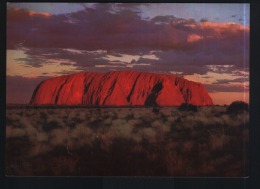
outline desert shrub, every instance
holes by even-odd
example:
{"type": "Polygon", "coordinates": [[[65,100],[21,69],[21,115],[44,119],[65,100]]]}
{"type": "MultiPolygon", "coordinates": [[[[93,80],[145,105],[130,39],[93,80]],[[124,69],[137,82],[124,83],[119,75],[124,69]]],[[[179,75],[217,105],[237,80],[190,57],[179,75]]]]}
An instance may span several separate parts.
{"type": "Polygon", "coordinates": [[[91,146],[91,144],[95,137],[93,131],[88,127],[83,124],[80,124],[75,127],[76,128],[70,129],[69,134],[69,143],[72,148],[73,146],[73,149],[79,148],[83,146],[91,146]]]}
{"type": "Polygon", "coordinates": [[[163,123],[161,120],[155,120],[151,123],[151,127],[154,128],[158,128],[162,127],[163,123]]]}
{"type": "Polygon", "coordinates": [[[128,124],[124,119],[116,119],[118,120],[113,120],[110,127],[106,127],[108,128],[101,130],[100,128],[96,133],[95,132],[97,141],[100,141],[101,149],[106,150],[104,151],[109,151],[111,146],[115,140],[119,138],[123,138],[128,140],[132,138],[132,132],[133,126],[128,124]]]}
{"type": "Polygon", "coordinates": [[[52,146],[53,147],[61,145],[63,145],[67,144],[68,134],[69,134],[67,129],[55,129],[51,131],[50,135],[50,139],[49,141],[52,146]]]}
{"type": "Polygon", "coordinates": [[[146,140],[150,143],[155,143],[156,141],[156,137],[157,133],[155,129],[151,128],[144,128],[140,131],[142,134],[142,138],[146,140]]]}
{"type": "Polygon", "coordinates": [[[46,113],[44,112],[40,112],[40,117],[42,120],[46,120],[48,117],[46,113]]]}
{"type": "Polygon", "coordinates": [[[42,132],[38,132],[36,133],[35,142],[41,142],[39,143],[43,142],[47,142],[48,140],[48,134],[42,132]]]}
{"type": "Polygon", "coordinates": [[[160,113],[164,116],[168,117],[172,115],[172,106],[171,108],[167,107],[162,107],[164,108],[161,107],[160,109],[160,113]]]}
{"type": "Polygon", "coordinates": [[[173,115],[169,116],[168,117],[168,121],[170,122],[174,122],[177,118],[177,116],[171,116],[173,115]]]}
{"type": "Polygon", "coordinates": [[[75,117],[71,119],[71,123],[72,122],[76,124],[82,123],[84,120],[83,118],[83,120],[77,117],[75,117]]]}
{"type": "Polygon", "coordinates": [[[132,114],[128,114],[125,118],[127,121],[130,120],[134,119],[134,115],[131,113],[132,114]]]}
{"type": "Polygon", "coordinates": [[[118,118],[123,119],[132,119],[133,117],[133,116],[132,112],[125,108],[120,109],[116,110],[118,111],[117,116],[118,114],[118,118]]]}
{"type": "Polygon", "coordinates": [[[82,120],[86,119],[86,115],[85,111],[81,111],[79,114],[79,117],[77,117],[81,120],[82,120]]]}
{"type": "Polygon", "coordinates": [[[26,135],[26,130],[23,128],[15,128],[11,126],[7,126],[6,129],[6,136],[7,138],[18,137],[22,137],[26,135]]]}
{"type": "Polygon", "coordinates": [[[9,125],[13,124],[14,122],[18,122],[19,120],[19,116],[17,115],[7,115],[6,118],[6,124],[9,125]]]}
{"type": "Polygon", "coordinates": [[[132,126],[136,126],[142,124],[142,121],[139,119],[129,119],[131,120],[127,120],[128,125],[132,126]]]}
{"type": "Polygon", "coordinates": [[[143,119],[147,119],[145,118],[151,119],[151,116],[149,111],[151,110],[149,109],[140,109],[142,108],[138,109],[138,107],[134,112],[133,110],[133,115],[134,119],[138,119],[142,118],[143,119]]]}
{"type": "Polygon", "coordinates": [[[186,103],[182,103],[181,106],[179,106],[178,110],[183,111],[190,111],[197,112],[198,110],[197,106],[190,104],[186,103]]]}
{"type": "Polygon", "coordinates": [[[55,121],[50,120],[52,121],[47,122],[42,126],[42,130],[45,132],[49,132],[54,129],[61,128],[61,127],[58,122],[54,120],[55,121]]]}
{"type": "Polygon", "coordinates": [[[153,113],[158,114],[160,112],[159,108],[154,107],[152,110],[153,113]]]}
{"type": "Polygon", "coordinates": [[[20,127],[25,128],[26,132],[26,134],[30,137],[32,141],[34,141],[34,137],[35,138],[38,131],[36,127],[34,125],[33,126],[31,122],[28,118],[24,117],[22,117],[21,116],[20,121],[19,123],[20,127]]]}
{"type": "Polygon", "coordinates": [[[248,104],[246,102],[240,101],[235,101],[233,102],[227,107],[226,112],[230,114],[235,114],[245,112],[249,111],[248,110],[248,104]]]}
{"type": "Polygon", "coordinates": [[[108,134],[110,133],[111,136],[116,137],[121,136],[119,137],[131,138],[131,135],[133,127],[127,123],[127,121],[123,119],[116,119],[118,120],[113,120],[112,123],[112,127],[111,125],[109,132],[108,130],[108,134]]]}
{"type": "Polygon", "coordinates": [[[103,119],[103,124],[106,125],[111,125],[112,121],[112,118],[110,117],[103,119]]]}

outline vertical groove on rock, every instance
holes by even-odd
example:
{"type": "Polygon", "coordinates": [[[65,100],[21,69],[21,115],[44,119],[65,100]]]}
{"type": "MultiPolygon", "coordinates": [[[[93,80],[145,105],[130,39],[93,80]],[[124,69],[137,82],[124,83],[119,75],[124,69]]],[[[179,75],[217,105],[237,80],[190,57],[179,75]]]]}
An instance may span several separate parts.
{"type": "Polygon", "coordinates": [[[130,99],[134,91],[136,84],[137,83],[139,78],[140,78],[141,74],[138,74],[138,75],[135,80],[133,85],[128,96],[127,97],[127,101],[130,102],[130,99]]]}
{"type": "Polygon", "coordinates": [[[92,77],[90,81],[89,80],[87,84],[86,82],[87,78],[84,79],[84,83],[85,87],[84,88],[84,92],[82,96],[82,102],[84,105],[85,101],[85,95],[88,91],[90,87],[90,84],[91,86],[93,79],[94,81],[94,77],[92,77]]]}
{"type": "Polygon", "coordinates": [[[103,105],[105,105],[106,101],[108,98],[112,93],[116,83],[116,80],[114,80],[113,83],[109,89],[108,93],[103,102],[103,105]]]}
{"type": "Polygon", "coordinates": [[[39,90],[44,81],[41,81],[37,86],[34,91],[30,100],[30,103],[28,104],[34,104],[35,98],[36,98],[36,94],[38,94],[38,90],[39,90]]]}
{"type": "Polygon", "coordinates": [[[60,96],[60,92],[65,84],[66,84],[69,78],[70,77],[66,78],[66,81],[65,79],[64,83],[61,84],[59,89],[58,90],[58,91],[55,98],[55,103],[56,105],[60,96]]]}

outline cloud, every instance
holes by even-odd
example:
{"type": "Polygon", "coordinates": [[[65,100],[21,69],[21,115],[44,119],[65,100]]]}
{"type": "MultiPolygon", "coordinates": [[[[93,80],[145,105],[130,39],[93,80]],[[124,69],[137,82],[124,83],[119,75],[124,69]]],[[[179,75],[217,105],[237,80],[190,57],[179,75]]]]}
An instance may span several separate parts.
{"type": "Polygon", "coordinates": [[[197,42],[203,39],[203,37],[199,35],[195,34],[190,34],[187,39],[187,42],[191,43],[196,42],[197,42]]]}
{"type": "Polygon", "coordinates": [[[45,12],[40,12],[32,11],[28,11],[29,16],[34,16],[38,17],[36,16],[48,17],[52,16],[52,14],[45,12]]]}
{"type": "Polygon", "coordinates": [[[248,93],[249,91],[249,86],[245,85],[231,85],[215,84],[206,84],[205,86],[207,91],[211,93],[218,92],[243,92],[248,93]]]}
{"type": "Polygon", "coordinates": [[[8,19],[12,21],[13,22],[18,22],[22,21],[24,22],[28,20],[32,17],[35,19],[45,19],[49,17],[54,16],[50,13],[44,12],[39,12],[27,10],[22,9],[18,8],[16,8],[12,7],[8,9],[8,19]]]}
{"type": "Polygon", "coordinates": [[[172,20],[176,19],[176,17],[172,15],[163,16],[161,15],[159,16],[155,16],[155,17],[151,19],[151,23],[152,22],[156,24],[169,24],[172,20]]]}
{"type": "Polygon", "coordinates": [[[106,50],[144,48],[166,50],[184,50],[197,47],[190,44],[199,39],[205,39],[199,41],[210,42],[214,37],[217,44],[226,43],[233,43],[237,41],[243,42],[243,32],[249,32],[239,25],[225,24],[218,24],[209,22],[197,23],[192,19],[175,18],[174,16],[157,16],[149,20],[143,20],[138,11],[126,8],[115,9],[116,5],[110,4],[101,5],[99,4],[94,8],[86,8],[84,10],[73,13],[67,14],[43,16],[43,14],[32,13],[29,11],[14,8],[8,9],[7,20],[7,48],[13,48],[17,44],[24,41],[24,47],[51,48],[66,48],[90,50],[95,50],[102,49],[106,50]],[[228,39],[229,37],[237,40],[230,40],[226,42],[219,38],[228,39]]]}
{"type": "Polygon", "coordinates": [[[55,60],[59,61],[63,60],[63,66],[65,62],[66,63],[75,63],[76,68],[77,67],[93,67],[97,64],[107,63],[107,61],[99,57],[105,56],[107,52],[101,51],[79,51],[70,49],[50,48],[33,48],[35,49],[30,49],[24,52],[29,56],[25,59],[29,59],[28,64],[34,67],[38,67],[48,63],[51,64],[51,63],[55,63],[55,60]]]}
{"type": "Polygon", "coordinates": [[[217,81],[212,84],[221,84],[221,85],[225,84],[236,83],[240,83],[249,82],[249,78],[246,76],[244,77],[242,77],[230,80],[229,79],[225,79],[215,80],[217,81]]]}
{"type": "Polygon", "coordinates": [[[208,22],[208,19],[207,18],[203,18],[199,21],[202,22],[208,22]]]}
{"type": "Polygon", "coordinates": [[[139,6],[145,6],[138,4],[119,4],[110,3],[106,4],[98,4],[73,13],[54,15],[29,11],[10,7],[7,11],[7,49],[26,48],[25,53],[28,57],[17,58],[17,61],[24,63],[24,66],[29,66],[40,68],[45,64],[51,64],[60,61],[60,66],[65,66],[65,64],[72,64],[75,68],[75,70],[108,71],[112,69],[133,69],[147,71],[166,72],[164,73],[179,72],[186,74],[205,74],[210,71],[218,73],[230,73],[244,71],[249,72],[249,27],[245,27],[231,22],[227,23],[216,23],[208,21],[204,17],[199,23],[192,19],[178,18],[172,15],[162,15],[149,19],[143,19],[140,14],[139,6]],[[124,59],[123,55],[140,56],[131,63],[132,59],[127,62],[118,63],[118,60],[124,59]],[[144,57],[152,54],[157,59],[151,59],[144,57]],[[108,57],[119,57],[110,59],[108,57]]]}

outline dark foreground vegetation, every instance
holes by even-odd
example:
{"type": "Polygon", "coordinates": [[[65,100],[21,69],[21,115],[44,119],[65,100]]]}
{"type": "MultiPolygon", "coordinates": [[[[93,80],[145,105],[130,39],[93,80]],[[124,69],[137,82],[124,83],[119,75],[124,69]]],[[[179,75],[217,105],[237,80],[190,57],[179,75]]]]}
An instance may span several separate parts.
{"type": "Polygon", "coordinates": [[[240,177],[248,176],[248,144],[249,116],[247,111],[230,113],[226,107],[219,106],[203,107],[193,107],[184,105],[180,109],[176,107],[150,108],[93,108],[76,107],[72,108],[53,108],[16,107],[7,108],[6,119],[6,175],[25,176],[116,176],[186,176],[240,177]]]}

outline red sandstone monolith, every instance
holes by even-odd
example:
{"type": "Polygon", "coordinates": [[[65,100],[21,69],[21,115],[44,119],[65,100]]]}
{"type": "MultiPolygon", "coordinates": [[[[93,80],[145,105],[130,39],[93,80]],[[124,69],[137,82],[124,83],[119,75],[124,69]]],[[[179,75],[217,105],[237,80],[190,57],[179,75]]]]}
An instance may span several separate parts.
{"type": "Polygon", "coordinates": [[[30,104],[40,105],[45,104],[72,105],[78,105],[82,104],[104,106],[123,106],[140,105],[155,106],[153,105],[162,106],[178,106],[185,103],[202,106],[209,105],[214,105],[211,98],[202,84],[191,81],[171,75],[167,75],[135,71],[112,71],[114,72],[103,73],[87,72],[83,72],[51,78],[41,82],[35,90],[31,99],[30,104]]]}

